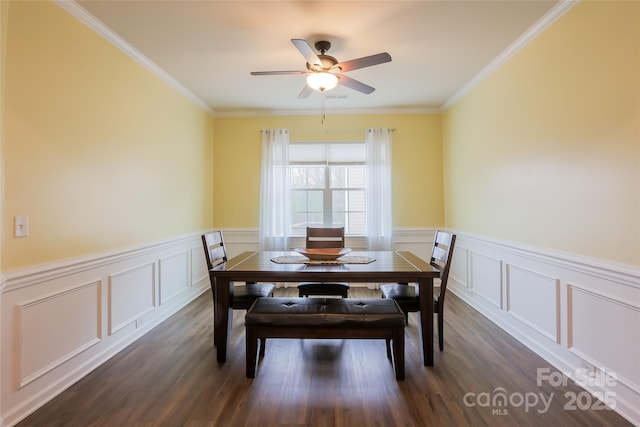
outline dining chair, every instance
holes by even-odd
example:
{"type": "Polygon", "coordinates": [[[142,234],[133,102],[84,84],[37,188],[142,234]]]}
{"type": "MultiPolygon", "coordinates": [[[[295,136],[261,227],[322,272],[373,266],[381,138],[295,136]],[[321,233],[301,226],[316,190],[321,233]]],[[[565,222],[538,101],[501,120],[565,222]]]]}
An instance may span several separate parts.
{"type": "MultiPolygon", "coordinates": [[[[345,248],[345,236],[344,227],[307,227],[305,245],[306,249],[314,249],[345,248]]],[[[344,298],[348,297],[349,284],[338,282],[300,282],[298,288],[300,297],[317,296],[340,296],[344,298]]]]}
{"type": "MultiPolygon", "coordinates": [[[[440,351],[443,351],[443,320],[444,304],[447,284],[452,257],[457,235],[441,231],[436,231],[431,255],[430,264],[440,270],[440,286],[439,290],[434,291],[434,313],[437,314],[439,346],[440,351]]],[[[391,298],[396,301],[404,313],[407,324],[408,322],[408,312],[420,312],[419,299],[419,292],[418,287],[412,284],[404,283],[391,283],[381,285],[382,298],[391,298]]]]}
{"type": "MultiPolygon", "coordinates": [[[[230,308],[234,309],[243,310],[249,309],[255,300],[261,297],[272,297],[275,286],[273,283],[257,283],[249,282],[244,285],[236,285],[230,282],[230,308]]],[[[227,256],[222,231],[212,231],[201,236],[212,289],[214,304],[214,309],[216,300],[215,291],[215,279],[211,272],[216,268],[218,268],[227,261],[227,256]]]]}

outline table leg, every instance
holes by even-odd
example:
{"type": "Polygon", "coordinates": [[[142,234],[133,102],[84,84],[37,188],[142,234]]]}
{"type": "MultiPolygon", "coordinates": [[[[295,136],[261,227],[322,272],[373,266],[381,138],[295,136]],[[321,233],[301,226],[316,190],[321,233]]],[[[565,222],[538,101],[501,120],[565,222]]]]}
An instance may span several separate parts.
{"type": "Polygon", "coordinates": [[[230,307],[230,299],[229,280],[225,278],[216,278],[216,292],[214,314],[214,342],[217,352],[217,361],[224,364],[226,361],[227,346],[230,333],[229,332],[232,321],[232,311],[230,307]]]}
{"type": "Polygon", "coordinates": [[[434,350],[433,337],[433,310],[434,306],[433,293],[433,279],[429,278],[430,279],[421,279],[418,283],[419,288],[420,320],[422,336],[422,345],[424,362],[424,366],[433,366],[433,354],[434,350]]]}

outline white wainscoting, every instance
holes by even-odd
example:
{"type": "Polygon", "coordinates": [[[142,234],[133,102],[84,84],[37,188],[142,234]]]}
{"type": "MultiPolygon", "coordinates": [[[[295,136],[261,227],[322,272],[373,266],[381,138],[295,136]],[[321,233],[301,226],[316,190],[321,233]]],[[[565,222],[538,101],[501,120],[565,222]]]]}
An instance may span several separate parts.
{"type": "Polygon", "coordinates": [[[2,278],[2,340],[1,344],[2,414],[0,425],[12,426],[48,401],[207,290],[210,286],[200,235],[196,234],[134,248],[27,268],[5,273],[2,278]]]}
{"type": "MultiPolygon", "coordinates": [[[[209,285],[199,234],[128,250],[12,272],[3,275],[2,314],[2,416],[6,425],[13,425],[208,289],[209,285]]],[[[579,374],[587,372],[595,381],[581,381],[584,388],[593,393],[614,392],[616,411],[635,424],[640,424],[640,364],[640,272],[638,268],[539,249],[459,232],[449,282],[450,290],[542,357],[560,372],[580,380],[579,374]]],[[[428,260],[435,229],[394,229],[395,249],[411,251],[428,260]]],[[[247,250],[256,250],[258,243],[257,229],[224,229],[228,252],[231,257],[247,250]]],[[[365,239],[347,237],[347,247],[365,249],[365,239]]],[[[304,246],[301,238],[291,240],[292,247],[304,246]]]]}
{"type": "Polygon", "coordinates": [[[633,267],[515,244],[462,233],[458,233],[450,275],[448,289],[531,349],[552,365],[556,371],[576,380],[578,384],[596,396],[609,396],[617,412],[636,425],[640,425],[640,310],[640,269],[633,267]]]}

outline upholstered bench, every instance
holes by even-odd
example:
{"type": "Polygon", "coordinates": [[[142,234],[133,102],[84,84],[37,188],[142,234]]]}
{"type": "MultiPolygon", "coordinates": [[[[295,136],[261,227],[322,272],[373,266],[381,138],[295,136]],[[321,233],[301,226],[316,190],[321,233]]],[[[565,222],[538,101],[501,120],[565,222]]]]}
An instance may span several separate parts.
{"type": "Polygon", "coordinates": [[[387,339],[387,356],[391,361],[391,352],[388,341],[393,341],[393,359],[397,380],[403,380],[405,375],[404,368],[404,331],[405,321],[404,314],[393,299],[321,298],[260,298],[250,307],[245,316],[246,338],[246,377],[255,378],[258,338],[262,341],[260,356],[264,356],[266,338],[353,339],[387,339]]]}

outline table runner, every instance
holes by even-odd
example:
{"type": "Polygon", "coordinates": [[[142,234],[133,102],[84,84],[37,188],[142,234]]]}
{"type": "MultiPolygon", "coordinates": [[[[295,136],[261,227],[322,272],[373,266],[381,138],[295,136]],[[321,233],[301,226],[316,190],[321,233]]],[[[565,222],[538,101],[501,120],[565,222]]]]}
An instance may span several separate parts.
{"type": "Polygon", "coordinates": [[[307,257],[295,255],[284,255],[271,258],[271,261],[281,264],[311,264],[315,265],[324,264],[334,264],[338,265],[343,264],[367,264],[375,261],[375,259],[367,256],[350,255],[346,255],[335,260],[312,260],[307,258],[307,257]]]}

